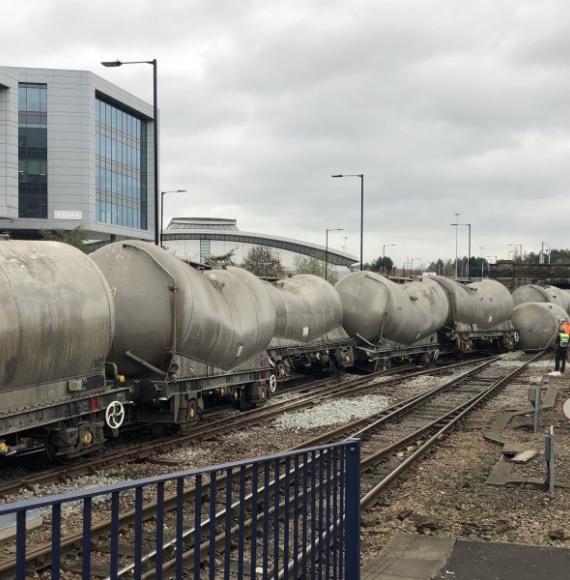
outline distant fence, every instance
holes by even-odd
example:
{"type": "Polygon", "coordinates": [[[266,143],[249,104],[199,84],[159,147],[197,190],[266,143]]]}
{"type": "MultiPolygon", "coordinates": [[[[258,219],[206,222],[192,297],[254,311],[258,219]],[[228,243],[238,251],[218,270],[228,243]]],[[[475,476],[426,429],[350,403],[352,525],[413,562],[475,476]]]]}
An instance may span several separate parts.
{"type": "Polygon", "coordinates": [[[33,573],[51,573],[52,580],[59,580],[63,573],[73,572],[84,579],[209,578],[293,579],[302,578],[359,579],[360,475],[360,441],[348,440],[341,443],[108,486],[92,490],[37,499],[0,506],[0,519],[15,518],[15,537],[12,547],[5,543],[3,553],[15,552],[14,562],[0,558],[0,578],[23,580],[33,573]],[[28,529],[32,520],[38,520],[42,522],[34,530],[28,529]]]}

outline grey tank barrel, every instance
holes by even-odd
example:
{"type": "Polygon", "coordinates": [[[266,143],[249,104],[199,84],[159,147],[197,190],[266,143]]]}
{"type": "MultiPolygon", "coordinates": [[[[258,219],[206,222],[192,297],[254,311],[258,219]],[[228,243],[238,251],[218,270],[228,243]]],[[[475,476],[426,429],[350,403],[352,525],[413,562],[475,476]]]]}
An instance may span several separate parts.
{"type": "Polygon", "coordinates": [[[437,276],[432,279],[444,289],[449,301],[449,309],[446,323],[449,327],[456,323],[475,325],[480,329],[486,330],[507,321],[511,318],[513,310],[513,299],[508,289],[502,284],[496,281],[487,279],[464,285],[448,278],[437,276]]]}
{"type": "Polygon", "coordinates": [[[383,338],[404,344],[411,344],[439,330],[445,323],[448,311],[448,305],[446,295],[440,285],[428,279],[421,282],[413,282],[402,285],[397,284],[378,274],[371,272],[355,272],[344,277],[335,285],[341,299],[343,314],[343,326],[351,337],[373,343],[383,338]]]}
{"type": "Polygon", "coordinates": [[[199,271],[168,252],[151,243],[136,241],[125,241],[111,244],[91,254],[115,292],[115,302],[117,315],[116,332],[110,357],[118,366],[120,371],[133,376],[146,371],[132,356],[125,356],[126,350],[158,369],[165,370],[168,364],[169,354],[173,352],[218,368],[229,370],[263,351],[273,337],[275,326],[275,311],[270,294],[263,282],[243,269],[231,268],[224,270],[199,271]]]}
{"type": "Polygon", "coordinates": [[[330,283],[319,277],[312,275],[298,275],[268,285],[276,310],[276,322],[275,337],[289,339],[302,342],[308,342],[322,336],[336,328],[340,325],[342,317],[342,308],[340,298],[334,287],[330,283]]]}
{"type": "Polygon", "coordinates": [[[568,292],[555,286],[546,285],[546,286],[531,284],[521,286],[515,289],[513,295],[514,306],[530,302],[543,302],[556,304],[565,310],[567,314],[570,312],[570,296],[568,292]]]}
{"type": "Polygon", "coordinates": [[[90,375],[101,370],[110,348],[114,330],[114,305],[110,288],[98,267],[86,254],[67,244],[44,241],[11,241],[0,241],[0,391],[7,391],[27,386],[90,375]]]}
{"type": "Polygon", "coordinates": [[[547,302],[530,302],[516,305],[513,312],[512,321],[513,325],[519,336],[519,341],[518,345],[520,349],[531,352],[540,350],[553,343],[559,329],[559,321],[567,317],[567,313],[563,308],[556,304],[547,302]]]}

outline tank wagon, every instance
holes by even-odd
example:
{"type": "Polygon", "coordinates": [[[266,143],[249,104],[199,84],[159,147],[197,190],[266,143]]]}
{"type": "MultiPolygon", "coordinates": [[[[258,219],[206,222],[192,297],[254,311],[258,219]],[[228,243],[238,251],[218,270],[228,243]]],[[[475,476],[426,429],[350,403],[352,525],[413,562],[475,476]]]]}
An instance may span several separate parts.
{"type": "Polygon", "coordinates": [[[344,328],[357,344],[355,353],[359,366],[374,370],[381,366],[388,366],[394,359],[405,360],[419,360],[427,364],[439,356],[439,346],[436,336],[437,331],[445,324],[448,311],[448,304],[446,296],[440,285],[430,280],[399,285],[380,275],[372,272],[355,272],[344,277],[335,285],[342,303],[344,328]]]}
{"type": "Polygon", "coordinates": [[[550,303],[555,304],[565,310],[566,314],[570,313],[570,295],[567,291],[554,286],[546,285],[544,286],[540,285],[533,284],[520,286],[513,291],[513,301],[515,306],[529,302],[546,303],[550,303]]]}
{"type": "Polygon", "coordinates": [[[428,364],[439,356],[441,352],[467,352],[481,348],[514,348],[517,336],[510,321],[513,307],[512,297],[507,289],[499,283],[491,280],[476,282],[465,286],[443,277],[435,277],[399,285],[378,274],[370,272],[356,272],[345,277],[336,284],[343,306],[343,325],[351,337],[357,342],[356,357],[361,367],[376,369],[380,365],[387,366],[393,362],[412,361],[428,364]]]}
{"type": "Polygon", "coordinates": [[[268,352],[270,359],[275,365],[277,380],[285,380],[297,373],[305,374],[316,371],[342,371],[354,364],[353,342],[342,327],[342,307],[340,298],[334,287],[322,278],[311,275],[299,275],[273,283],[269,287],[276,311],[276,325],[274,338],[269,345],[268,352]]]}
{"type": "Polygon", "coordinates": [[[109,358],[126,377],[132,389],[134,421],[178,425],[191,421],[203,410],[207,396],[238,400],[242,408],[265,401],[276,388],[278,378],[287,378],[295,368],[333,368],[327,353],[342,348],[338,343],[333,346],[316,339],[337,327],[341,317],[340,302],[331,285],[315,276],[303,276],[272,285],[265,282],[241,268],[197,269],[150,243],[130,241],[111,244],[91,254],[115,293],[116,331],[109,358]],[[288,339],[287,343],[275,342],[274,336],[288,339]]]}
{"type": "Polygon", "coordinates": [[[513,299],[507,288],[499,282],[487,279],[463,285],[455,281],[444,277],[437,276],[431,279],[441,286],[447,296],[448,306],[447,320],[439,332],[441,345],[448,350],[452,349],[461,352],[469,352],[475,349],[492,346],[501,349],[511,349],[515,347],[518,337],[510,320],[513,312],[513,299]]]}
{"type": "Polygon", "coordinates": [[[528,352],[532,352],[541,350],[551,345],[556,337],[559,327],[559,321],[567,317],[567,313],[562,307],[557,304],[549,302],[529,302],[516,305],[513,312],[512,321],[514,326],[519,335],[519,347],[528,352]]]}
{"type": "Polygon", "coordinates": [[[0,454],[9,455],[44,444],[51,458],[76,457],[92,451],[103,443],[105,431],[111,430],[116,433],[126,417],[125,405],[130,399],[130,393],[113,365],[106,365],[106,358],[113,338],[115,315],[112,293],[102,273],[90,258],[71,246],[54,242],[14,241],[0,241],[0,454]]]}

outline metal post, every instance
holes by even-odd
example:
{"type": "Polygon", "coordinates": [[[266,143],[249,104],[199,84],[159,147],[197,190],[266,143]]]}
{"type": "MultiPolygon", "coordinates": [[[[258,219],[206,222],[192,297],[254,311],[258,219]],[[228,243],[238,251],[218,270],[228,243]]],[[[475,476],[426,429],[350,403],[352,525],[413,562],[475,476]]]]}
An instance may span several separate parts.
{"type": "Polygon", "coordinates": [[[541,242],[541,251],[540,253],[539,264],[544,264],[544,242],[541,242]]]}
{"type": "Polygon", "coordinates": [[[328,280],[328,235],[329,231],[330,230],[326,229],[326,235],[325,254],[325,280],[329,281],[328,280]]]}
{"type": "Polygon", "coordinates": [[[457,223],[453,224],[456,228],[456,234],[455,255],[455,278],[457,281],[458,277],[458,234],[459,218],[461,214],[461,213],[457,212],[456,213],[452,214],[456,216],[456,222],[457,223]]]}
{"type": "Polygon", "coordinates": [[[345,551],[346,555],[345,564],[345,573],[344,578],[352,580],[360,580],[360,439],[349,439],[347,442],[351,444],[346,449],[346,472],[345,479],[346,483],[345,524],[345,551]]]}
{"type": "Polygon", "coordinates": [[[554,427],[550,426],[549,430],[545,437],[545,458],[547,470],[546,477],[545,487],[549,494],[553,495],[555,491],[555,444],[554,427]]]}
{"type": "Polygon", "coordinates": [[[542,392],[540,383],[537,383],[535,390],[534,404],[534,408],[533,429],[534,433],[537,433],[540,428],[541,418],[541,407],[542,403],[541,398],[542,392]]]}
{"type": "Polygon", "coordinates": [[[160,247],[164,246],[163,245],[163,210],[164,198],[165,192],[161,192],[160,203],[160,247]]]}
{"type": "Polygon", "coordinates": [[[154,220],[154,228],[155,244],[159,246],[158,202],[159,204],[159,179],[158,148],[158,132],[159,130],[157,92],[157,59],[152,59],[153,71],[153,106],[154,126],[153,130],[154,144],[154,220]]]}
{"type": "Polygon", "coordinates": [[[361,212],[360,235],[360,270],[363,271],[363,240],[364,218],[364,174],[360,174],[361,186],[361,212]]]}
{"type": "Polygon", "coordinates": [[[470,269],[471,249],[471,224],[467,224],[468,228],[468,252],[467,273],[467,278],[469,282],[470,280],[470,269]]]}

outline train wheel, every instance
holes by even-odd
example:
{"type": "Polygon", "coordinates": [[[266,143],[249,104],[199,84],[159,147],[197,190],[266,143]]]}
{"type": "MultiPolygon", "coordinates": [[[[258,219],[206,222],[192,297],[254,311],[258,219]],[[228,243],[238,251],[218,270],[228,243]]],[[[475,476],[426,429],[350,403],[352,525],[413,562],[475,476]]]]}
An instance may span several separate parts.
{"type": "Polygon", "coordinates": [[[268,383],[270,396],[276,393],[277,389],[277,379],[276,377],[273,373],[269,378],[268,383]]]}

